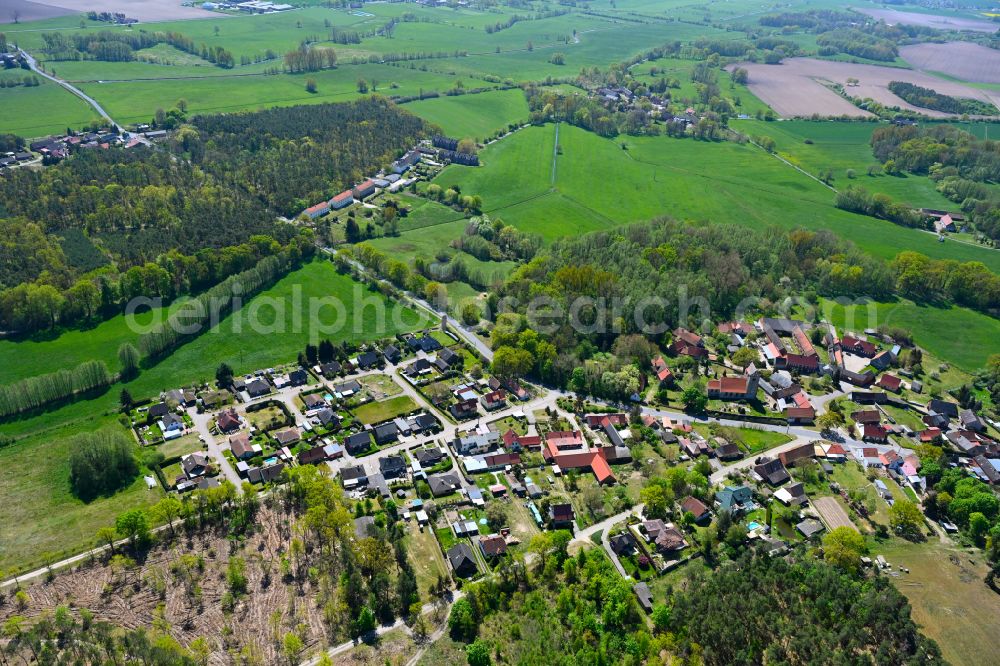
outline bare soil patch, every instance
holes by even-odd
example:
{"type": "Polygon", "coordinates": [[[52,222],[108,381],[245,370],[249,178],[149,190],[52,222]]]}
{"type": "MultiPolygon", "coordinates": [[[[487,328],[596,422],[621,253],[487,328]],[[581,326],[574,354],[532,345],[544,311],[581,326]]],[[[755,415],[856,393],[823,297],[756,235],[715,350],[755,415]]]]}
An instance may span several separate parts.
{"type": "Polygon", "coordinates": [[[928,72],[938,72],[967,81],[982,83],[1000,83],[1000,51],[969,42],[951,42],[940,44],[917,44],[900,47],[900,56],[916,69],[928,72]]]}
{"type": "Polygon", "coordinates": [[[855,8],[856,11],[883,21],[890,25],[901,24],[928,27],[941,30],[949,30],[983,32],[990,33],[1000,29],[1000,25],[984,20],[908,12],[894,9],[877,9],[855,8]]]}
{"type": "Polygon", "coordinates": [[[821,497],[813,499],[813,503],[819,514],[830,530],[840,527],[855,527],[842,507],[834,497],[821,497]]]}
{"type": "Polygon", "coordinates": [[[307,653],[327,644],[336,644],[346,639],[346,626],[343,632],[331,631],[314,599],[318,591],[307,577],[300,585],[282,580],[278,564],[291,536],[286,514],[261,507],[258,517],[258,530],[242,544],[227,539],[225,534],[201,533],[189,539],[179,533],[176,541],[152,549],[145,560],[133,568],[115,572],[101,561],[86,565],[74,571],[57,574],[51,582],[40,582],[26,588],[30,601],[25,611],[19,611],[12,602],[0,605],[0,624],[16,613],[31,620],[61,604],[71,606],[75,615],[80,607],[88,609],[98,618],[126,628],[152,625],[158,604],[162,604],[171,635],[186,646],[199,636],[208,639],[213,651],[209,662],[213,665],[229,664],[228,651],[246,647],[268,664],[281,663],[282,657],[280,639],[284,633],[297,629],[302,632],[307,653]],[[223,612],[221,601],[227,590],[225,572],[230,558],[236,556],[245,559],[249,592],[238,601],[231,615],[223,612]],[[206,569],[198,578],[202,596],[197,600],[187,594],[186,587],[172,574],[171,567],[184,554],[203,555],[206,569]],[[280,625],[272,624],[271,613],[281,614],[280,625]],[[155,579],[163,581],[161,594],[156,591],[155,579]]]}
{"type": "Polygon", "coordinates": [[[960,83],[947,81],[922,72],[891,67],[803,58],[791,58],[778,65],[769,65],[758,63],[742,63],[738,66],[745,68],[749,75],[748,85],[752,92],[768,104],[782,117],[806,117],[811,115],[869,117],[871,113],[858,108],[828,87],[833,84],[841,84],[851,97],[873,99],[887,106],[896,106],[932,117],[953,117],[952,115],[913,106],[890,92],[887,85],[892,81],[903,81],[931,89],[949,96],[978,99],[996,105],[1000,102],[1000,92],[979,90],[960,83]],[[848,78],[857,79],[859,83],[848,86],[848,78]]]}
{"type": "Polygon", "coordinates": [[[226,14],[205,10],[198,6],[183,6],[180,0],[55,0],[45,3],[38,3],[27,0],[3,0],[0,4],[0,24],[13,22],[12,10],[18,10],[20,22],[91,11],[104,12],[120,12],[141,22],[150,22],[188,19],[227,18],[226,14]]]}

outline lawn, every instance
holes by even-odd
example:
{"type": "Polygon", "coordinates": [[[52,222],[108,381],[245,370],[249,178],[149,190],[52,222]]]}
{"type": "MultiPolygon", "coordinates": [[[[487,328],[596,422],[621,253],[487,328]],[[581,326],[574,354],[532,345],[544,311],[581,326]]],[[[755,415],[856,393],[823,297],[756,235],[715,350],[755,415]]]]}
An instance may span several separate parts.
{"type": "Polygon", "coordinates": [[[894,584],[911,602],[913,619],[921,626],[921,631],[938,642],[945,659],[954,664],[986,663],[992,660],[983,654],[983,646],[988,645],[1000,630],[1000,597],[984,585],[983,580],[988,569],[980,551],[972,554],[937,541],[915,544],[898,539],[892,539],[873,548],[875,554],[883,554],[895,571],[902,565],[911,571],[893,579],[894,584]]]}
{"type": "Polygon", "coordinates": [[[441,575],[448,576],[448,570],[434,534],[429,528],[425,529],[418,528],[415,521],[407,528],[406,546],[409,557],[414,568],[417,581],[417,585],[422,597],[428,599],[428,589],[435,584],[441,575]]]}
{"type": "Polygon", "coordinates": [[[395,396],[402,393],[402,388],[390,377],[380,373],[363,376],[359,381],[362,385],[378,399],[395,396]]]}
{"type": "Polygon", "coordinates": [[[370,402],[353,410],[355,417],[365,424],[376,424],[411,412],[417,409],[416,403],[408,396],[403,395],[385,400],[374,402],[370,402]]]}
{"type": "Polygon", "coordinates": [[[529,113],[524,94],[520,89],[512,89],[479,94],[421,100],[406,104],[404,108],[432,123],[439,125],[447,135],[455,137],[471,137],[482,140],[511,124],[527,120],[529,113]]]}
{"type": "Polygon", "coordinates": [[[203,446],[199,439],[199,435],[195,433],[190,433],[177,438],[167,441],[156,447],[156,450],[162,454],[165,459],[169,459],[179,457],[186,454],[201,450],[203,446]]]}

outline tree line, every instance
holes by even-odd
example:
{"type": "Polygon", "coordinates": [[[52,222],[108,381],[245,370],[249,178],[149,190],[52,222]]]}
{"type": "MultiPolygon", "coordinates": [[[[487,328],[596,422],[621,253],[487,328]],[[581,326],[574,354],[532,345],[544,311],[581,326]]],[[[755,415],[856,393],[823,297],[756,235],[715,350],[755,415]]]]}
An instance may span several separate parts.
{"type": "Polygon", "coordinates": [[[144,30],[132,31],[103,31],[67,35],[61,32],[46,32],[41,35],[44,43],[43,50],[51,60],[70,60],[91,59],[114,62],[126,62],[136,60],[136,52],[164,43],[224,68],[232,68],[235,63],[232,53],[220,46],[209,46],[202,44],[199,48],[192,39],[178,32],[170,31],[148,32],[144,30]]]}
{"type": "Polygon", "coordinates": [[[887,85],[890,91],[907,102],[919,107],[959,115],[963,114],[982,115],[998,115],[998,110],[994,105],[976,99],[952,97],[936,91],[932,89],[901,81],[892,81],[887,85]]]}
{"type": "Polygon", "coordinates": [[[27,378],[12,384],[0,386],[0,418],[5,418],[47,406],[88,392],[105,388],[117,380],[117,376],[111,373],[103,361],[88,361],[70,369],[62,369],[52,373],[27,378]]]}

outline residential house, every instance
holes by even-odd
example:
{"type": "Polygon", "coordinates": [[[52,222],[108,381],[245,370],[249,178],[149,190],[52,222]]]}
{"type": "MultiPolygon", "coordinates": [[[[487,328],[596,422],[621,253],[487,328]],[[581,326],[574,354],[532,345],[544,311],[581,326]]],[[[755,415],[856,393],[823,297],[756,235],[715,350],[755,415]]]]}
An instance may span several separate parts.
{"type": "Polygon", "coordinates": [[[271,384],[266,380],[262,378],[256,378],[246,384],[245,389],[246,394],[251,398],[258,398],[270,394],[272,390],[271,384]]]}
{"type": "Polygon", "coordinates": [[[979,432],[985,432],[985,426],[972,409],[962,409],[959,414],[959,421],[964,429],[979,432]]]}
{"type": "Polygon", "coordinates": [[[320,365],[320,371],[323,376],[328,379],[331,379],[339,375],[342,371],[342,365],[336,361],[332,361],[320,365]]]}
{"type": "Polygon", "coordinates": [[[904,459],[894,450],[888,450],[880,454],[879,459],[885,469],[895,472],[898,472],[902,467],[904,463],[904,459]]]}
{"type": "Polygon", "coordinates": [[[974,456],[983,454],[990,441],[982,437],[976,432],[969,430],[957,430],[948,432],[945,436],[948,440],[957,451],[968,456],[974,456]]]}
{"type": "Polygon", "coordinates": [[[390,421],[389,422],[383,423],[374,427],[373,431],[376,444],[383,446],[398,439],[399,431],[394,422],[390,421]]]}
{"type": "Polygon", "coordinates": [[[502,389],[487,393],[480,398],[480,403],[486,411],[493,411],[500,409],[506,405],[506,393],[502,389]]]}
{"type": "Polygon", "coordinates": [[[418,449],[414,454],[414,456],[422,467],[432,467],[440,462],[444,458],[445,454],[440,448],[435,447],[431,448],[418,449]]]}
{"type": "Polygon", "coordinates": [[[751,511],[755,509],[756,505],[753,499],[752,490],[746,486],[728,486],[715,493],[715,502],[721,510],[733,513],[751,511]]]}
{"type": "Polygon", "coordinates": [[[170,412],[170,406],[165,402],[160,402],[149,406],[147,413],[147,423],[154,423],[170,412]]]}
{"type": "Polygon", "coordinates": [[[453,472],[445,472],[445,473],[429,476],[427,480],[433,496],[438,497],[451,494],[458,491],[461,487],[461,483],[458,475],[453,472]]]}
{"type": "Polygon", "coordinates": [[[255,451],[250,441],[249,435],[245,433],[240,433],[229,438],[230,449],[234,457],[238,460],[247,460],[255,455],[255,451]]]}
{"type": "Polygon", "coordinates": [[[349,490],[355,488],[364,487],[368,485],[368,475],[363,465],[354,466],[343,468],[340,472],[340,478],[345,489],[349,490]]]}
{"type": "Polygon", "coordinates": [[[609,544],[613,552],[619,555],[629,554],[635,550],[635,542],[630,532],[623,532],[609,537],[609,544]]]}
{"type": "Polygon", "coordinates": [[[194,452],[181,457],[181,467],[184,474],[189,479],[202,476],[207,473],[210,461],[207,455],[201,452],[194,452]]]}
{"type": "Polygon", "coordinates": [[[763,481],[772,486],[778,486],[788,481],[790,477],[786,469],[780,459],[771,459],[757,465],[752,468],[752,476],[758,480],[763,481]]]}
{"type": "Polygon", "coordinates": [[[613,413],[611,414],[589,414],[585,415],[585,420],[589,428],[596,430],[602,429],[609,424],[617,428],[623,427],[627,427],[629,423],[629,419],[627,415],[623,413],[613,413]]]}
{"type": "Polygon", "coordinates": [[[806,407],[787,407],[784,412],[784,415],[789,424],[811,424],[815,419],[816,411],[811,405],[806,407]]]}
{"type": "Polygon", "coordinates": [[[383,364],[381,354],[376,351],[368,351],[362,353],[357,356],[357,367],[362,370],[366,370],[378,367],[383,364]]]}
{"type": "Polygon", "coordinates": [[[796,529],[808,539],[810,539],[825,529],[823,525],[820,521],[813,518],[809,518],[802,521],[796,525],[796,529]]]}
{"type": "Polygon", "coordinates": [[[324,408],[328,408],[329,404],[321,394],[317,393],[302,395],[301,399],[303,403],[306,414],[317,411],[324,408]]]}
{"type": "Polygon", "coordinates": [[[299,441],[301,438],[301,434],[298,428],[293,427],[280,430],[273,433],[274,439],[282,446],[287,446],[299,441]]]}
{"type": "Polygon", "coordinates": [[[877,448],[869,447],[865,447],[855,453],[856,456],[860,455],[860,461],[866,468],[870,467],[878,469],[882,469],[883,463],[880,454],[877,448]]]}
{"type": "Polygon", "coordinates": [[[461,455],[476,455],[486,453],[496,448],[501,440],[498,432],[494,431],[490,431],[480,434],[468,435],[457,439],[454,443],[455,450],[461,455]]]}
{"type": "Polygon", "coordinates": [[[391,455],[385,456],[379,459],[379,465],[380,471],[384,478],[388,479],[392,479],[406,476],[406,463],[403,457],[399,455],[391,455]]]}
{"type": "Polygon", "coordinates": [[[851,400],[858,404],[884,404],[888,403],[889,395],[883,392],[856,391],[852,391],[850,395],[851,400]]]}
{"type": "Polygon", "coordinates": [[[401,351],[395,345],[389,344],[383,350],[384,357],[388,362],[397,363],[402,357],[401,351]]]}
{"type": "Polygon", "coordinates": [[[468,578],[477,574],[478,570],[473,552],[468,543],[463,541],[455,545],[447,551],[448,560],[456,576],[462,578],[468,578]]]}
{"type": "Polygon", "coordinates": [[[166,393],[166,400],[168,403],[175,403],[181,406],[186,407],[194,406],[196,400],[196,396],[195,392],[189,389],[174,389],[166,393]]]}
{"type": "Polygon", "coordinates": [[[317,464],[328,459],[327,453],[324,446],[317,446],[300,451],[297,456],[297,461],[299,465],[313,464],[317,464]]]}
{"type": "Polygon", "coordinates": [[[662,384],[667,384],[673,382],[674,377],[672,372],[661,355],[651,361],[654,374],[659,382],[662,384]]]}
{"type": "Polygon", "coordinates": [[[724,377],[709,381],[707,386],[708,398],[730,401],[748,401],[753,400],[757,392],[758,380],[754,377],[724,377]]]}
{"type": "Polygon", "coordinates": [[[492,534],[479,538],[479,545],[482,553],[485,558],[490,559],[501,556],[507,552],[507,543],[503,536],[496,534],[492,534]]]}
{"type": "Polygon", "coordinates": [[[879,378],[876,385],[888,391],[895,393],[899,393],[901,388],[902,383],[901,379],[891,374],[883,373],[879,378]]]}
{"type": "Polygon", "coordinates": [[[551,431],[545,437],[546,444],[558,450],[581,448],[584,444],[584,440],[582,432],[578,431],[551,431]]]}
{"type": "Polygon", "coordinates": [[[942,430],[939,428],[928,428],[918,433],[918,438],[921,443],[935,443],[940,441],[942,437],[942,430]]]}
{"type": "Polygon", "coordinates": [[[743,453],[738,446],[730,442],[726,442],[715,449],[715,456],[721,461],[730,461],[739,459],[743,457],[743,453]]]}
{"type": "Polygon", "coordinates": [[[647,520],[640,524],[639,530],[645,537],[648,543],[654,544],[657,551],[664,552],[670,552],[680,550],[686,547],[687,543],[682,535],[674,526],[665,524],[663,520],[656,519],[654,520],[647,520]]]}
{"type": "Polygon", "coordinates": [[[698,335],[684,328],[678,328],[673,333],[673,341],[672,348],[675,354],[690,356],[697,359],[707,357],[708,352],[704,345],[703,339],[698,335]]]}
{"type": "Polygon", "coordinates": [[[871,424],[865,424],[863,427],[863,434],[862,439],[865,441],[880,443],[885,443],[888,439],[888,430],[883,426],[871,424]]]}
{"type": "Polygon", "coordinates": [[[344,445],[347,451],[353,456],[366,451],[371,448],[372,444],[371,433],[368,431],[363,431],[348,436],[344,441],[344,445]]]}
{"type": "Polygon", "coordinates": [[[173,439],[182,435],[185,428],[184,418],[172,412],[165,415],[159,422],[159,426],[165,440],[173,439]]]}
{"type": "Polygon", "coordinates": [[[435,363],[442,372],[446,372],[450,369],[460,368],[464,363],[464,359],[462,355],[449,348],[443,348],[437,353],[435,363]]]}
{"type": "Polygon", "coordinates": [[[680,506],[683,514],[691,513],[694,517],[696,523],[701,523],[706,519],[710,517],[710,512],[707,506],[699,500],[691,496],[686,496],[681,502],[680,506]]]}
{"type": "Polygon", "coordinates": [[[504,446],[515,450],[529,449],[527,450],[537,450],[541,448],[541,437],[538,435],[519,435],[510,428],[503,434],[502,439],[504,446]]]}
{"type": "Polygon", "coordinates": [[[568,503],[559,503],[550,505],[549,514],[549,522],[551,527],[555,529],[564,528],[572,528],[575,516],[572,505],[568,503]]]}
{"type": "Polygon", "coordinates": [[[870,364],[875,368],[881,371],[888,369],[894,363],[896,356],[889,350],[883,350],[879,352],[871,359],[870,364]]]}
{"type": "Polygon", "coordinates": [[[433,367],[430,361],[425,358],[421,358],[406,366],[403,371],[408,377],[415,378],[432,372],[433,367]]]}
{"type": "Polygon", "coordinates": [[[334,396],[338,399],[347,399],[361,393],[363,386],[356,380],[349,380],[349,381],[333,385],[332,389],[334,396]]]}
{"type": "Polygon", "coordinates": [[[932,412],[943,416],[950,419],[957,419],[959,416],[960,406],[954,403],[938,399],[932,399],[927,403],[926,408],[928,412],[932,412]]]}
{"type": "Polygon", "coordinates": [[[460,400],[449,407],[449,411],[456,420],[466,420],[477,417],[479,413],[477,407],[478,401],[474,398],[460,400]]]}
{"type": "Polygon", "coordinates": [[[804,483],[798,482],[781,488],[774,493],[774,497],[787,506],[800,506],[806,503],[808,499],[805,492],[804,483]]]}
{"type": "Polygon", "coordinates": [[[227,433],[234,432],[240,429],[240,418],[235,409],[230,408],[224,410],[216,417],[215,422],[221,432],[227,433]]]}
{"type": "Polygon", "coordinates": [[[247,480],[251,483],[274,483],[281,476],[281,472],[285,469],[285,463],[281,462],[277,462],[270,465],[266,465],[262,467],[251,467],[247,473],[247,480]]]}
{"type": "Polygon", "coordinates": [[[692,458],[696,458],[702,455],[711,456],[713,451],[708,442],[699,436],[693,436],[689,438],[685,437],[679,437],[680,447],[682,451],[692,458]]]}
{"type": "Polygon", "coordinates": [[[330,408],[319,409],[314,415],[314,417],[321,425],[330,430],[334,430],[339,429],[342,420],[340,416],[330,408]]]}

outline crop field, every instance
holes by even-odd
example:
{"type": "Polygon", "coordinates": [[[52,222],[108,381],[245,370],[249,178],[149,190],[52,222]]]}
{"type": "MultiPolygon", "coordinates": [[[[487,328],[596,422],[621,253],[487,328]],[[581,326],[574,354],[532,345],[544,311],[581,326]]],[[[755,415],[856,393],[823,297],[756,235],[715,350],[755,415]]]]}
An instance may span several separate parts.
{"type": "Polygon", "coordinates": [[[791,58],[778,65],[747,63],[740,64],[749,72],[748,87],[755,95],[768,104],[782,117],[804,117],[813,115],[869,117],[870,113],[859,108],[825,86],[824,82],[838,83],[844,86],[848,94],[856,98],[871,98],[883,104],[918,111],[932,117],[950,117],[950,114],[914,107],[890,92],[887,87],[889,82],[898,80],[933,89],[942,94],[958,97],[973,98],[995,104],[1000,103],[1000,93],[972,88],[961,83],[946,80],[921,72],[881,66],[805,58],[791,58]],[[847,87],[848,78],[858,78],[859,84],[847,87]]]}
{"type": "Polygon", "coordinates": [[[949,42],[944,44],[928,43],[907,45],[900,48],[901,57],[916,69],[931,73],[942,73],[965,81],[1000,84],[1000,51],[968,42],[949,42]]]}
{"type": "Polygon", "coordinates": [[[447,135],[455,137],[472,137],[478,139],[484,139],[514,123],[527,121],[529,113],[524,94],[520,89],[511,89],[477,94],[421,100],[409,103],[404,108],[432,123],[439,125],[447,135]]]}
{"type": "Polygon", "coordinates": [[[935,14],[921,13],[891,9],[877,9],[861,8],[857,11],[892,24],[899,24],[920,26],[943,30],[983,32],[988,33],[996,32],[997,25],[985,20],[935,14]]]}
{"type": "Polygon", "coordinates": [[[741,224],[762,228],[771,225],[833,230],[875,255],[890,259],[903,249],[912,249],[933,257],[981,261],[994,270],[1000,270],[1000,252],[955,242],[939,243],[932,234],[836,209],[833,191],[752,146],[727,142],[713,143],[665,137],[632,137],[609,140],[569,125],[559,126],[559,150],[553,162],[556,127],[528,127],[481,151],[482,167],[449,166],[435,180],[443,186],[459,184],[464,192],[483,196],[485,210],[520,228],[541,234],[546,241],[571,233],[579,233],[665,215],[685,219],[741,224]]]}

